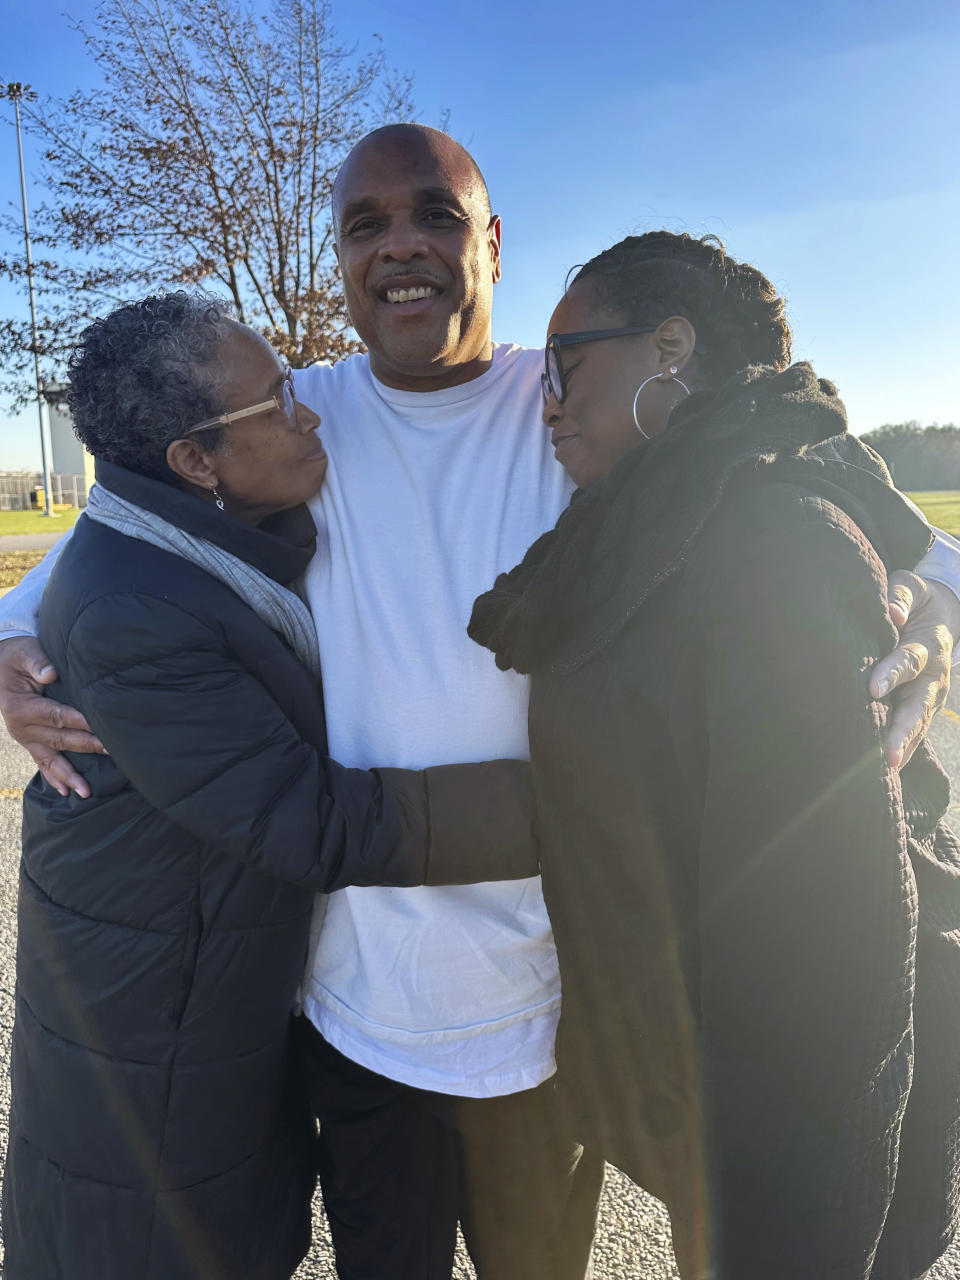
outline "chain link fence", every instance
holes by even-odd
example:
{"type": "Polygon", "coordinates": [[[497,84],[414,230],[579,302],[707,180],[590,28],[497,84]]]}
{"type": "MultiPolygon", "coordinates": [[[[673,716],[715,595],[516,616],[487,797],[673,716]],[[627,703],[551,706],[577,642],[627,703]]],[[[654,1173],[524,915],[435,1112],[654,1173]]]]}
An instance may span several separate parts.
{"type": "MultiPolygon", "coordinates": [[[[19,510],[42,509],[44,505],[43,473],[13,472],[0,472],[0,510],[19,510]]],[[[68,505],[82,508],[86,506],[88,488],[86,476],[55,473],[50,477],[54,505],[68,505]]]]}

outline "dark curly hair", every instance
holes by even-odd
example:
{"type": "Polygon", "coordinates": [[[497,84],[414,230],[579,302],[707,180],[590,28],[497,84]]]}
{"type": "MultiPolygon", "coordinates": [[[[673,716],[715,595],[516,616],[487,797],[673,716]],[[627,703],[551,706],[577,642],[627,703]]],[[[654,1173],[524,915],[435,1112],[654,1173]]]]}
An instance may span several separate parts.
{"type": "Polygon", "coordinates": [[[572,283],[591,278],[606,302],[631,325],[658,324],[671,315],[683,316],[693,324],[704,352],[698,368],[698,382],[715,386],[748,365],[765,364],[781,370],[791,362],[791,333],[785,317],[785,302],[768,279],[755,268],[729,258],[721,241],[713,235],[700,238],[661,230],[627,238],[599,254],[577,270],[572,283]]]}
{"type": "MultiPolygon", "coordinates": [[[[172,484],[180,482],[166,464],[167,447],[193,425],[224,412],[222,379],[216,363],[217,351],[229,333],[230,311],[228,304],[201,293],[182,290],[159,293],[123,306],[86,328],[69,360],[68,401],[75,432],[93,456],[172,484]]],[[[212,428],[196,437],[205,449],[215,451],[221,443],[222,429],[212,428]]]]}

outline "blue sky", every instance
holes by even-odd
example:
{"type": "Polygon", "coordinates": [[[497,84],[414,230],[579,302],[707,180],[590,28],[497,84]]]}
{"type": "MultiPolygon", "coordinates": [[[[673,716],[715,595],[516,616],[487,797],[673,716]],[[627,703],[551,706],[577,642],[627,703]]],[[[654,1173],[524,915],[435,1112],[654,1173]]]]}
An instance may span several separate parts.
{"type": "MultiPolygon", "coordinates": [[[[498,288],[494,325],[496,338],[539,345],[569,267],[629,233],[659,227],[719,234],[735,256],[753,261],[789,299],[796,354],[836,381],[859,432],[891,420],[960,421],[960,363],[955,355],[960,297],[960,7],[956,3],[816,2],[800,7],[758,1],[660,6],[611,0],[600,6],[564,0],[498,7],[427,0],[404,6],[372,0],[330,0],[334,23],[343,40],[365,47],[376,31],[394,65],[413,73],[420,118],[434,124],[449,109],[451,131],[475,152],[504,223],[504,280],[498,288]]],[[[29,80],[39,89],[63,94],[92,78],[81,47],[62,12],[82,19],[94,10],[89,0],[37,0],[16,10],[5,0],[0,78],[29,80]]],[[[36,411],[11,420],[0,411],[0,467],[36,465],[36,411]]],[[[18,199],[13,129],[0,129],[0,203],[18,199]]],[[[27,302],[0,294],[0,311],[27,302]]]]}

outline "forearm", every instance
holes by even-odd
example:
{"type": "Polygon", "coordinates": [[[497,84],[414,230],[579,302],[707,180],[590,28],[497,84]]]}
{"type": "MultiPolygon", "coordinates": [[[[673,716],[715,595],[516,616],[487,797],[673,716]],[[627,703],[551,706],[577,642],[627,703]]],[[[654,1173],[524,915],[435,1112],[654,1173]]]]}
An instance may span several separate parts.
{"type": "MultiPolygon", "coordinates": [[[[502,759],[479,763],[439,766],[423,771],[429,850],[425,875],[425,884],[451,884],[523,878],[539,874],[539,852],[536,834],[536,812],[528,762],[502,759]]],[[[396,771],[381,770],[383,777],[396,771]]]]}
{"type": "MultiPolygon", "coordinates": [[[[327,892],[350,885],[446,885],[521,878],[539,874],[534,804],[528,763],[504,759],[473,764],[441,766],[419,771],[388,768],[377,770],[348,769],[324,757],[317,778],[317,859],[307,874],[310,887],[327,892]]],[[[300,826],[305,835],[310,824],[304,821],[300,826]]]]}
{"type": "Polygon", "coordinates": [[[393,779],[385,786],[376,770],[345,769],[304,740],[257,681],[222,655],[197,651],[184,661],[142,663],[80,688],[77,701],[123,775],[141,796],[189,835],[256,870],[319,893],[351,885],[387,884],[406,886],[423,883],[430,849],[421,777],[411,772],[400,786],[393,779]]]}
{"type": "Polygon", "coordinates": [[[26,574],[19,584],[0,599],[0,640],[25,635],[35,637],[38,633],[38,624],[40,605],[46,583],[59,556],[70,538],[72,531],[68,531],[46,554],[43,559],[26,574]]]}
{"type": "Polygon", "coordinates": [[[133,594],[88,606],[71,632],[66,680],[121,771],[150,803],[196,837],[258,869],[318,892],[348,885],[455,883],[530,876],[537,872],[532,798],[525,764],[509,761],[442,767],[423,771],[347,769],[319,753],[283,712],[265,686],[223,648],[222,637],[179,608],[133,594]],[[114,625],[120,615],[129,622],[121,631],[114,625]]]}
{"type": "MultiPolygon", "coordinates": [[[[204,784],[167,804],[168,816],[197,836],[263,872],[293,881],[314,892],[330,892],[344,887],[386,885],[401,887],[471,883],[533,876],[539,872],[532,791],[526,762],[505,760],[413,770],[346,768],[303,742],[291,742],[281,751],[267,751],[257,759],[241,758],[204,784]]],[[[128,740],[118,741],[113,751],[121,768],[129,764],[136,784],[153,800],[158,762],[133,764],[128,740]]],[[[106,718],[101,723],[103,734],[111,733],[106,718]]]]}

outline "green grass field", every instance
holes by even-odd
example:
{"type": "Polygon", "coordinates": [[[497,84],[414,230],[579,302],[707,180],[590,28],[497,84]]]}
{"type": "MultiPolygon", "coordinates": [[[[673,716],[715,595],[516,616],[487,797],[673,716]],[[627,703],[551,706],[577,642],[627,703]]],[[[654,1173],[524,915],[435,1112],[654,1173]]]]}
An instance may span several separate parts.
{"type": "Polygon", "coordinates": [[[80,513],[77,508],[70,506],[54,507],[54,516],[49,518],[39,511],[0,511],[0,537],[6,535],[56,532],[63,533],[74,524],[80,513]]]}
{"type": "Polygon", "coordinates": [[[908,495],[921,509],[931,524],[955,536],[960,537],[960,491],[937,491],[914,492],[908,495]]]}

